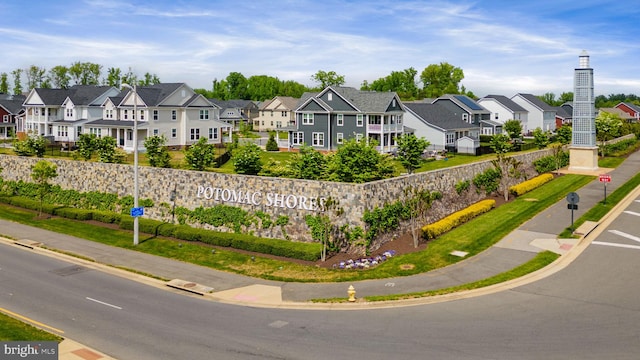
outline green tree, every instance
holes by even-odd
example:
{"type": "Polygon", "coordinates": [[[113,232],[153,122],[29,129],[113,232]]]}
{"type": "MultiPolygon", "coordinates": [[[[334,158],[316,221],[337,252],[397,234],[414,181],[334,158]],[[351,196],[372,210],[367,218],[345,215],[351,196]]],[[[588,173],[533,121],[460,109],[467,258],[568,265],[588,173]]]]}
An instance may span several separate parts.
{"type": "Polygon", "coordinates": [[[27,70],[25,74],[27,79],[27,87],[29,90],[42,87],[42,85],[45,79],[46,69],[33,65],[31,65],[27,70]]]}
{"type": "Polygon", "coordinates": [[[29,136],[23,140],[15,140],[13,145],[15,153],[20,156],[31,156],[44,157],[46,150],[46,146],[48,142],[45,137],[38,135],[34,136],[29,136]]]}
{"type": "Polygon", "coordinates": [[[283,81],[280,88],[278,95],[299,98],[302,96],[304,92],[310,90],[306,86],[297,82],[290,80],[286,81],[283,81]]]}
{"type": "Polygon", "coordinates": [[[55,66],[49,70],[48,77],[50,80],[53,88],[67,89],[69,87],[71,79],[68,67],[60,65],[55,66]]]}
{"type": "Polygon", "coordinates": [[[340,75],[333,71],[329,71],[327,72],[322,70],[318,70],[315,74],[311,76],[311,79],[319,84],[320,89],[323,89],[329,86],[340,86],[345,83],[345,79],[344,75],[340,75]]]}
{"type": "Polygon", "coordinates": [[[247,97],[252,100],[259,101],[263,101],[269,99],[271,99],[280,94],[281,82],[278,78],[265,75],[256,75],[248,78],[247,83],[247,97]]]}
{"type": "Polygon", "coordinates": [[[279,147],[277,142],[275,138],[275,135],[272,131],[269,135],[269,138],[265,146],[265,149],[268,151],[279,151],[279,147]]]}
{"type": "Polygon", "coordinates": [[[320,180],[323,178],[326,168],[327,161],[324,155],[310,146],[304,144],[299,148],[299,152],[292,157],[291,161],[292,177],[299,179],[320,180]]]}
{"type": "Polygon", "coordinates": [[[14,80],[13,93],[14,95],[18,95],[22,94],[23,89],[22,88],[21,75],[23,70],[21,69],[16,69],[12,71],[12,75],[14,80]]]}
{"type": "Polygon", "coordinates": [[[250,142],[235,149],[232,154],[232,159],[235,171],[239,174],[256,175],[261,171],[263,164],[261,158],[262,149],[257,145],[250,142]]]}
{"type": "Polygon", "coordinates": [[[118,88],[120,88],[122,83],[121,80],[122,77],[121,70],[122,69],[118,68],[111,67],[107,69],[107,72],[106,85],[111,86],[118,88]]]}
{"type": "Polygon", "coordinates": [[[97,149],[97,136],[94,134],[80,134],[77,141],[76,145],[79,147],[77,151],[81,158],[85,160],[85,161],[91,159],[92,155],[97,149]]]}
{"type": "Polygon", "coordinates": [[[69,68],[69,73],[71,77],[74,81],[76,85],[98,85],[100,77],[102,66],[98,64],[87,62],[74,62],[69,68]]]}
{"type": "Polygon", "coordinates": [[[188,147],[184,152],[185,156],[184,158],[187,165],[190,169],[202,171],[208,167],[212,166],[215,160],[215,149],[213,145],[208,143],[206,138],[202,137],[194,144],[188,147]]]}
{"type": "Polygon", "coordinates": [[[572,140],[572,127],[568,125],[564,125],[562,126],[556,130],[556,137],[557,141],[564,145],[570,144],[572,140]]]}
{"type": "Polygon", "coordinates": [[[417,70],[412,67],[401,71],[392,71],[391,74],[383,78],[380,78],[374,81],[370,85],[365,81],[360,90],[367,91],[387,92],[391,91],[396,92],[402,100],[409,100],[418,98],[420,94],[419,88],[417,87],[416,82],[417,70]]]}
{"type": "Polygon", "coordinates": [[[544,131],[540,128],[539,127],[535,129],[534,128],[533,134],[534,138],[534,142],[539,149],[544,149],[550,142],[550,137],[548,132],[544,131]]]}
{"type": "Polygon", "coordinates": [[[551,92],[548,92],[540,96],[537,96],[539,99],[551,106],[555,106],[562,105],[556,99],[555,94],[551,92]]]}
{"type": "Polygon", "coordinates": [[[380,154],[377,150],[377,142],[372,139],[369,142],[365,141],[357,141],[354,137],[342,144],[334,154],[329,156],[327,167],[327,180],[332,181],[355,183],[361,183],[378,180],[390,177],[393,173],[393,167],[388,156],[380,154]]]}
{"type": "Polygon", "coordinates": [[[245,76],[238,72],[232,72],[226,77],[226,82],[228,93],[229,98],[226,100],[233,99],[248,99],[247,95],[248,91],[248,84],[247,80],[245,76]]]}
{"type": "Polygon", "coordinates": [[[147,157],[151,166],[154,167],[169,168],[171,158],[168,150],[165,145],[167,140],[164,135],[160,136],[155,136],[147,137],[144,141],[144,145],[146,149],[147,157]]]}
{"type": "Polygon", "coordinates": [[[120,80],[121,84],[124,83],[128,84],[132,86],[138,83],[138,78],[136,74],[135,75],[130,67],[127,72],[123,75],[121,76],[120,80]]]}
{"type": "Polygon", "coordinates": [[[7,94],[9,93],[8,74],[4,72],[3,72],[1,73],[0,74],[0,93],[7,94]]]}
{"type": "Polygon", "coordinates": [[[439,64],[432,64],[426,67],[421,73],[420,78],[423,84],[424,96],[430,98],[436,98],[445,94],[456,94],[460,93],[459,84],[464,77],[463,70],[446,62],[442,62],[439,64]]]}
{"type": "Polygon", "coordinates": [[[145,72],[143,79],[138,81],[138,86],[149,86],[161,83],[160,79],[159,78],[156,74],[150,74],[148,71],[146,74],[145,72]]]}
{"type": "Polygon", "coordinates": [[[230,95],[227,86],[227,82],[224,80],[217,81],[219,80],[215,79],[213,81],[211,93],[209,97],[211,98],[223,100],[228,100],[230,99],[230,95]]]}
{"type": "Polygon", "coordinates": [[[38,186],[38,197],[40,202],[39,217],[42,213],[43,202],[45,197],[49,192],[51,187],[49,180],[58,176],[57,171],[57,166],[45,160],[39,160],[36,164],[32,166],[31,178],[35,181],[38,186]]]}
{"type": "Polygon", "coordinates": [[[505,122],[503,126],[504,131],[508,134],[509,138],[512,139],[520,138],[521,135],[523,130],[521,122],[518,120],[511,119],[506,121],[505,122]]]}
{"type": "Polygon", "coordinates": [[[398,148],[398,158],[405,169],[410,175],[415,169],[419,168],[423,160],[422,156],[424,152],[430,144],[425,138],[417,138],[414,134],[405,134],[397,138],[396,141],[398,148]]]}
{"type": "Polygon", "coordinates": [[[563,92],[560,96],[558,101],[559,105],[561,105],[568,102],[572,102],[574,97],[574,96],[573,92],[563,92]]]}
{"type": "Polygon", "coordinates": [[[340,250],[340,242],[336,239],[338,231],[337,223],[340,217],[345,213],[343,208],[337,199],[330,197],[325,199],[318,198],[317,201],[319,214],[315,215],[306,215],[305,220],[311,231],[312,239],[318,241],[323,245],[321,255],[321,261],[326,261],[328,252],[336,252],[340,250]]]}
{"type": "Polygon", "coordinates": [[[611,113],[605,112],[600,112],[595,120],[596,136],[596,140],[600,142],[599,146],[601,152],[601,156],[604,156],[605,145],[607,141],[617,137],[620,135],[620,131],[622,127],[622,120],[618,114],[611,113]]]}
{"type": "Polygon", "coordinates": [[[411,232],[415,248],[417,248],[419,244],[421,224],[426,217],[427,212],[431,207],[434,198],[429,190],[416,188],[416,187],[409,186],[403,190],[404,198],[404,206],[408,209],[411,232]]]}
{"type": "Polygon", "coordinates": [[[509,197],[509,187],[522,177],[520,169],[522,162],[517,160],[516,158],[507,156],[507,154],[513,147],[507,134],[498,134],[493,136],[490,145],[496,154],[496,159],[492,161],[492,163],[500,175],[499,182],[499,190],[502,191],[505,201],[508,201],[509,197]]]}
{"type": "Polygon", "coordinates": [[[98,156],[98,161],[106,163],[113,163],[117,162],[116,151],[116,146],[117,142],[116,139],[110,136],[106,136],[99,138],[95,139],[95,146],[98,156]]]}

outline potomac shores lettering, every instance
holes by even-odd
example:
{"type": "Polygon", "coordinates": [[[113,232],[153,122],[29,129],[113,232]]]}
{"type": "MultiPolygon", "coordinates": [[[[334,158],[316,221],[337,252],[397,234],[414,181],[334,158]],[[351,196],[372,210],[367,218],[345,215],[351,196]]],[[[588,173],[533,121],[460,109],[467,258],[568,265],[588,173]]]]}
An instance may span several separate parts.
{"type": "Polygon", "coordinates": [[[220,188],[205,186],[198,186],[197,191],[197,198],[203,198],[209,200],[242,204],[247,204],[257,206],[264,205],[270,207],[279,207],[293,209],[301,209],[313,211],[318,210],[319,206],[323,205],[325,198],[315,198],[302,195],[271,193],[263,193],[259,191],[246,191],[224,188],[220,188]]]}

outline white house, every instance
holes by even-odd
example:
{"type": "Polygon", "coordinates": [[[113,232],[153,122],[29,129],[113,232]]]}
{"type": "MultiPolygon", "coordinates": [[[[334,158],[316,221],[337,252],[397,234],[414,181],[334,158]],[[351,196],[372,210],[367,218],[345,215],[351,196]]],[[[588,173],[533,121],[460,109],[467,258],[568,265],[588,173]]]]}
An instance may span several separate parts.
{"type": "Polygon", "coordinates": [[[520,121],[524,129],[528,124],[528,111],[517,103],[505,96],[501,95],[488,95],[476,101],[491,113],[491,120],[495,121],[502,124],[509,120],[515,120],[520,121]]]}
{"type": "Polygon", "coordinates": [[[531,94],[526,94],[518,93],[510,99],[528,111],[527,125],[523,124],[523,130],[524,134],[532,133],[537,127],[545,131],[555,131],[556,127],[555,119],[556,115],[556,111],[555,108],[541,100],[537,97],[531,94]]]}

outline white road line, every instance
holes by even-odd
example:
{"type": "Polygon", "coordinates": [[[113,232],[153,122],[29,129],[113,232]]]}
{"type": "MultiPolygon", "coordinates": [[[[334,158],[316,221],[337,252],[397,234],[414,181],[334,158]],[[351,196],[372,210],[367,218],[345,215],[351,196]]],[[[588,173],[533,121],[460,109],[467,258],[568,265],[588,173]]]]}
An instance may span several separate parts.
{"type": "Polygon", "coordinates": [[[640,250],[640,246],[623,244],[613,243],[603,242],[597,241],[593,241],[591,244],[608,246],[625,248],[634,249],[640,250]]]}
{"type": "Polygon", "coordinates": [[[122,310],[122,308],[118,306],[114,305],[101,301],[88,297],[86,297],[86,299],[97,303],[111,307],[117,309],[122,310]]]}
{"type": "Polygon", "coordinates": [[[635,212],[631,211],[624,211],[624,213],[637,216],[640,216],[640,213],[635,212]]]}
{"type": "Polygon", "coordinates": [[[626,238],[633,240],[637,242],[640,242],[640,238],[630,234],[616,230],[609,230],[609,232],[626,238]]]}

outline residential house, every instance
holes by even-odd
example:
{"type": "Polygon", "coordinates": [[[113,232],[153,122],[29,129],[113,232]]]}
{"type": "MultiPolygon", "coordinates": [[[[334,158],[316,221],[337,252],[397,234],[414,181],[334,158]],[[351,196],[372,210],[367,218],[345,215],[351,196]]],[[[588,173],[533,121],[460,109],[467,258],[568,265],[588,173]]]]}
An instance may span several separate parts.
{"type": "Polygon", "coordinates": [[[555,107],[556,113],[555,120],[556,118],[556,129],[557,129],[563,126],[572,124],[573,110],[572,103],[566,103],[560,106],[555,107]]]}
{"type": "Polygon", "coordinates": [[[461,119],[462,121],[479,126],[482,134],[490,135],[500,133],[502,132],[502,124],[498,122],[491,120],[491,112],[469,97],[465,95],[457,94],[453,95],[447,94],[434,99],[432,103],[439,103],[461,119]]]}
{"type": "Polygon", "coordinates": [[[620,108],[616,107],[612,108],[600,108],[599,110],[599,114],[602,113],[608,113],[616,115],[624,122],[627,123],[631,123],[635,121],[636,120],[633,115],[632,115],[620,108]]]}
{"type": "Polygon", "coordinates": [[[233,125],[233,130],[240,130],[241,124],[245,125],[252,124],[254,120],[258,115],[258,105],[254,102],[250,100],[227,100],[209,99],[210,102],[220,107],[220,121],[233,125]]]}
{"type": "Polygon", "coordinates": [[[20,95],[12,95],[0,94],[0,139],[5,139],[12,138],[16,133],[17,124],[21,121],[24,114],[24,108],[22,107],[25,97],[20,95]]]}
{"type": "Polygon", "coordinates": [[[480,126],[463,120],[459,115],[449,110],[440,103],[416,102],[403,103],[406,110],[404,121],[405,126],[413,129],[416,137],[425,139],[430,142],[429,150],[441,151],[446,150],[454,152],[461,150],[466,153],[471,152],[475,153],[475,149],[479,146],[479,142],[480,126]],[[463,138],[474,140],[473,150],[467,148],[463,149],[457,149],[458,141],[463,138]]]}
{"type": "Polygon", "coordinates": [[[382,92],[362,91],[349,87],[338,87],[330,86],[318,93],[307,93],[303,94],[295,111],[296,129],[289,131],[289,140],[292,147],[307,144],[321,151],[334,150],[345,141],[351,138],[366,140],[375,140],[379,143],[378,150],[382,152],[392,152],[396,147],[395,138],[404,134],[403,117],[405,110],[396,92],[382,92]]]}
{"type": "Polygon", "coordinates": [[[556,110],[553,106],[549,105],[537,97],[531,94],[518,93],[510,99],[528,111],[528,120],[526,126],[523,123],[523,130],[524,134],[531,134],[537,127],[545,131],[555,131],[556,127],[556,110]]]}
{"type": "Polygon", "coordinates": [[[137,86],[135,92],[126,90],[115,96],[109,97],[102,103],[102,118],[85,123],[83,132],[95,134],[99,137],[110,136],[116,139],[117,144],[127,151],[134,151],[133,138],[134,120],[138,131],[138,150],[144,150],[143,144],[146,137],[153,136],[164,136],[167,140],[166,146],[177,148],[192,145],[202,137],[206,137],[209,143],[216,144],[223,144],[223,134],[230,129],[230,124],[219,121],[220,108],[210,102],[203,96],[194,92],[191,88],[184,83],[162,83],[149,86],[137,86]]]}
{"type": "Polygon", "coordinates": [[[50,137],[59,141],[71,141],[77,134],[75,126],[80,126],[85,122],[99,118],[101,112],[100,103],[109,96],[115,95],[120,91],[114,87],[106,86],[84,85],[76,85],[66,89],[56,89],[34,88],[28,94],[23,104],[25,111],[25,121],[17,131],[50,137]]]}
{"type": "Polygon", "coordinates": [[[614,107],[620,109],[628,114],[633,118],[635,122],[640,122],[640,106],[632,103],[622,102],[618,104],[614,107]]]}
{"type": "Polygon", "coordinates": [[[295,112],[299,99],[291,97],[281,96],[276,96],[273,99],[263,102],[259,108],[259,114],[254,120],[253,125],[254,123],[253,129],[257,131],[266,131],[290,127],[295,127],[295,112]]]}
{"type": "Polygon", "coordinates": [[[528,111],[507,97],[502,95],[488,95],[476,101],[476,102],[492,113],[491,120],[499,123],[503,125],[507,121],[512,120],[516,120],[520,122],[524,129],[528,121],[528,111]]]}

